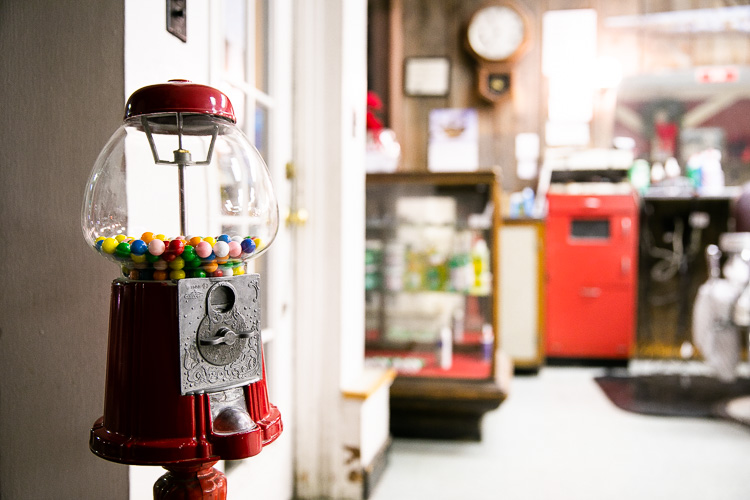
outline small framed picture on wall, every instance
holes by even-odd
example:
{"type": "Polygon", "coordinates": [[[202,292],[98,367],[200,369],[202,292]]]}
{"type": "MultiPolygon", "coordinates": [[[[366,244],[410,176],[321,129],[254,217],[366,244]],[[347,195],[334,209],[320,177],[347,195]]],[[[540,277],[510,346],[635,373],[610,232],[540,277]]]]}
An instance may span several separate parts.
{"type": "Polygon", "coordinates": [[[411,97],[444,97],[448,95],[450,90],[450,60],[446,57],[410,57],[405,59],[404,66],[404,94],[411,97]]]}

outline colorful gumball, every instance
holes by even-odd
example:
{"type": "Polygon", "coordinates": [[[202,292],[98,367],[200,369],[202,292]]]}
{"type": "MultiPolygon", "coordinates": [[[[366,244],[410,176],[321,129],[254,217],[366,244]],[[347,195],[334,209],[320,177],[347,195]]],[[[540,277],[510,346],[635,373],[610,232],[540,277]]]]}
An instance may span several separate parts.
{"type": "Polygon", "coordinates": [[[241,244],[236,241],[232,241],[228,243],[229,251],[229,256],[232,258],[237,258],[241,255],[242,251],[242,249],[241,244]]]}
{"type": "Polygon", "coordinates": [[[221,258],[229,256],[229,247],[228,242],[220,241],[213,245],[213,251],[217,258],[221,258]]]}
{"type": "Polygon", "coordinates": [[[141,240],[148,244],[154,239],[154,234],[151,232],[144,232],[141,237],[141,240]]]}
{"type": "Polygon", "coordinates": [[[184,268],[185,266],[185,261],[180,257],[175,257],[175,259],[168,263],[168,267],[174,270],[179,270],[184,268]]]}
{"type": "Polygon", "coordinates": [[[133,241],[130,245],[131,249],[131,253],[135,255],[141,255],[145,254],[148,249],[147,243],[143,239],[139,239],[133,241]]]}
{"type": "Polygon", "coordinates": [[[212,247],[216,243],[216,239],[212,237],[207,237],[202,240],[208,242],[212,247]]]}
{"type": "Polygon", "coordinates": [[[210,256],[212,252],[212,245],[207,241],[200,241],[195,247],[195,251],[199,258],[206,258],[210,256]]]}
{"type": "Polygon", "coordinates": [[[218,263],[214,262],[203,263],[202,267],[207,273],[211,273],[215,272],[218,268],[218,263]]]}
{"type": "Polygon", "coordinates": [[[228,243],[232,239],[226,234],[221,234],[217,239],[217,241],[220,241],[228,243]]]}
{"type": "Polygon", "coordinates": [[[193,260],[197,258],[194,247],[190,245],[185,245],[184,249],[181,255],[182,258],[186,261],[188,261],[193,260]]]}
{"type": "Polygon", "coordinates": [[[154,269],[159,270],[166,270],[168,267],[168,263],[161,259],[153,263],[153,265],[154,269]]]}
{"type": "Polygon", "coordinates": [[[236,276],[245,274],[245,271],[244,266],[240,265],[241,266],[234,267],[233,270],[233,275],[235,275],[236,276]]]}
{"type": "Polygon", "coordinates": [[[131,270],[129,274],[129,279],[134,280],[138,280],[140,277],[140,273],[139,271],[134,269],[135,270],[131,270]]]}
{"type": "Polygon", "coordinates": [[[145,254],[146,260],[147,262],[152,263],[156,262],[160,260],[160,256],[151,254],[150,252],[149,252],[145,254]]]}
{"type": "Polygon", "coordinates": [[[224,276],[223,272],[221,268],[219,268],[212,272],[211,273],[211,277],[222,277],[224,276]]]}
{"type": "Polygon", "coordinates": [[[131,249],[129,244],[123,241],[123,242],[119,243],[116,248],[115,251],[115,255],[118,257],[122,258],[126,258],[130,256],[131,249]]]}
{"type": "Polygon", "coordinates": [[[138,255],[133,252],[132,251],[132,244],[131,247],[131,254],[130,256],[133,261],[134,262],[139,264],[147,262],[146,261],[146,255],[138,255]]]}
{"type": "Polygon", "coordinates": [[[205,271],[201,269],[198,269],[191,271],[191,277],[196,278],[205,278],[207,275],[205,271]]]}
{"type": "MultiPolygon", "coordinates": [[[[185,260],[185,268],[188,269],[195,269],[201,266],[201,261],[199,258],[195,258],[191,260],[185,260]]],[[[183,259],[184,261],[184,256],[183,259]]]]}
{"type": "Polygon", "coordinates": [[[254,252],[256,248],[256,244],[255,243],[251,238],[248,238],[243,240],[241,244],[242,252],[246,254],[250,254],[254,252]]]}
{"type": "Polygon", "coordinates": [[[186,273],[182,270],[180,269],[178,270],[172,270],[169,275],[170,278],[174,280],[182,279],[186,277],[186,273]]]}
{"type": "Polygon", "coordinates": [[[198,236],[194,236],[189,239],[190,246],[191,245],[194,247],[198,245],[202,240],[202,238],[198,236]]]}
{"type": "Polygon", "coordinates": [[[170,252],[166,252],[161,255],[162,259],[167,262],[171,262],[177,258],[178,256],[175,254],[170,252]]]}
{"type": "Polygon", "coordinates": [[[153,278],[155,280],[161,281],[162,280],[166,280],[167,276],[167,272],[160,270],[154,271],[153,278]]]}
{"type": "Polygon", "coordinates": [[[154,238],[148,245],[148,250],[152,255],[159,256],[163,254],[166,246],[162,240],[158,238],[154,238]]]}
{"type": "Polygon", "coordinates": [[[125,235],[119,234],[115,236],[115,238],[118,242],[118,243],[123,241],[127,239],[127,236],[125,235]]]}
{"type": "Polygon", "coordinates": [[[227,256],[223,256],[225,257],[216,257],[216,262],[221,265],[225,264],[229,261],[229,257],[227,256]]]}
{"type": "Polygon", "coordinates": [[[106,238],[103,242],[101,247],[104,252],[108,254],[113,254],[115,251],[118,244],[119,244],[115,238],[106,238]]]}
{"type": "Polygon", "coordinates": [[[169,242],[167,252],[172,253],[176,255],[180,255],[183,253],[185,246],[185,241],[181,239],[175,239],[169,242]]]}

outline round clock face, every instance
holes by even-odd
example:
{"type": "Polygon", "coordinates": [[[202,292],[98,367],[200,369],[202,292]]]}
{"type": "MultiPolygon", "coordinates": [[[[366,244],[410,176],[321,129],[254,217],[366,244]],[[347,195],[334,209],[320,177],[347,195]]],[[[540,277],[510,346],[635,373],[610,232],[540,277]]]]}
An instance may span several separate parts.
{"type": "Polygon", "coordinates": [[[498,5],[486,7],[478,11],[472,18],[467,32],[469,45],[476,54],[489,61],[501,61],[511,57],[522,44],[525,36],[525,28],[524,21],[518,12],[511,7],[498,5]]]}

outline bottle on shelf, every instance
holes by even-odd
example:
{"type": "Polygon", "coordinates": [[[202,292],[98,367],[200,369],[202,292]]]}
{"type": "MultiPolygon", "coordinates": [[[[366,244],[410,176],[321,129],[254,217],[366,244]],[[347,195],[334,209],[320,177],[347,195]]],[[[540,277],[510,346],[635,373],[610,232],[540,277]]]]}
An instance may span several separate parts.
{"type": "Polygon", "coordinates": [[[443,326],[440,331],[440,335],[438,343],[438,357],[441,369],[448,370],[452,367],[453,357],[452,346],[452,334],[451,329],[447,326],[443,326]]]}
{"type": "Polygon", "coordinates": [[[492,360],[493,350],[494,334],[492,325],[488,323],[485,323],[482,328],[481,344],[482,346],[483,359],[488,362],[492,360]]]}
{"type": "Polygon", "coordinates": [[[482,236],[477,236],[471,250],[471,260],[473,265],[474,271],[473,281],[470,290],[470,294],[480,296],[490,295],[491,289],[490,252],[487,243],[482,236]]]}

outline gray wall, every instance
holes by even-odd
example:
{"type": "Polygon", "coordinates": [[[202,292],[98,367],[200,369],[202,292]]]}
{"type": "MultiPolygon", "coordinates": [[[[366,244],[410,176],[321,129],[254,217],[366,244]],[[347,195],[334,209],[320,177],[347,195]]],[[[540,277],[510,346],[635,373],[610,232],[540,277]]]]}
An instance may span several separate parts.
{"type": "Polygon", "coordinates": [[[81,233],[79,219],[85,183],[99,151],[120,122],[124,103],[123,72],[124,2],[91,0],[0,0],[0,235],[0,444],[0,497],[4,499],[42,499],[53,498],[114,499],[127,497],[127,467],[96,458],[88,449],[89,426],[102,414],[106,355],[109,283],[118,271],[87,248],[81,233]]]}

